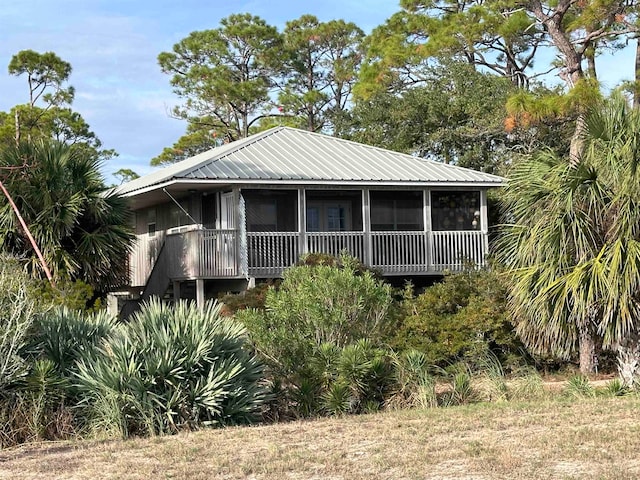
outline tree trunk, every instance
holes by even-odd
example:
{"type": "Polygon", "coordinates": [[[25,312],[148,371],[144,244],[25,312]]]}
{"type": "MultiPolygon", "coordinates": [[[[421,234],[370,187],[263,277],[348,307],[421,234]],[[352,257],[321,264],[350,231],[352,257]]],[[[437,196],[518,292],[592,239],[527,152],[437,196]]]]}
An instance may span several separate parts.
{"type": "Polygon", "coordinates": [[[632,333],[619,343],[617,353],[618,372],[621,379],[626,386],[633,387],[640,384],[640,336],[636,333],[632,333]]]}
{"type": "Polygon", "coordinates": [[[583,374],[593,374],[597,372],[597,366],[598,362],[597,358],[595,337],[592,331],[592,329],[587,326],[581,326],[579,329],[579,354],[580,372],[583,374]]]}

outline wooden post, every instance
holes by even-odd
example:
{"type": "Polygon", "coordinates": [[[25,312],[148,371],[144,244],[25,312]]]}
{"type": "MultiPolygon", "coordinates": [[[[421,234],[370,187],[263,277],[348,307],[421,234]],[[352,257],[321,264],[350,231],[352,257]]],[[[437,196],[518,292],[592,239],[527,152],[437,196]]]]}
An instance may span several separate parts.
{"type": "Polygon", "coordinates": [[[299,251],[298,256],[299,257],[307,253],[306,222],[306,194],[305,189],[301,187],[302,188],[298,188],[298,231],[299,235],[298,246],[299,251]]]}
{"type": "Polygon", "coordinates": [[[177,303],[180,299],[180,282],[176,280],[174,280],[173,283],[173,294],[174,302],[177,303]]]}
{"type": "Polygon", "coordinates": [[[198,308],[202,311],[204,308],[205,302],[204,281],[205,280],[200,278],[196,280],[196,304],[198,308]]]}
{"type": "Polygon", "coordinates": [[[481,229],[483,240],[482,238],[483,252],[482,265],[484,266],[485,262],[485,258],[488,253],[489,249],[488,242],[488,220],[487,197],[487,189],[480,190],[480,231],[481,229]]]}
{"type": "Polygon", "coordinates": [[[431,269],[432,263],[432,255],[433,237],[432,232],[431,209],[431,197],[429,189],[425,188],[423,191],[423,225],[425,233],[426,264],[425,267],[427,271],[431,269]]]}
{"type": "Polygon", "coordinates": [[[373,267],[373,251],[371,231],[371,219],[370,196],[370,192],[368,188],[364,188],[362,191],[362,214],[363,222],[364,242],[363,246],[364,250],[363,255],[363,260],[366,266],[373,267]]]}

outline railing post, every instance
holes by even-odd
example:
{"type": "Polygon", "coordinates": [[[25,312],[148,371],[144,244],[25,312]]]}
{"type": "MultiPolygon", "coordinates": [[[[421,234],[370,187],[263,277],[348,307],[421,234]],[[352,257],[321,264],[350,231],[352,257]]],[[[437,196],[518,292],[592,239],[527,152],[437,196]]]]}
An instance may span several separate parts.
{"type": "Polygon", "coordinates": [[[424,238],[426,254],[425,263],[426,261],[425,268],[428,271],[432,269],[433,263],[433,256],[432,252],[433,248],[433,235],[431,217],[431,197],[429,189],[425,188],[423,191],[423,220],[425,236],[424,238]]]}
{"type": "Polygon", "coordinates": [[[481,266],[485,266],[485,258],[488,253],[489,249],[488,240],[488,221],[487,198],[487,189],[480,190],[480,224],[482,235],[483,254],[481,260],[481,266]]]}
{"type": "Polygon", "coordinates": [[[362,190],[362,202],[363,230],[364,234],[363,245],[363,260],[366,266],[373,266],[373,253],[371,233],[371,218],[370,195],[370,191],[367,187],[362,190]]]}
{"type": "Polygon", "coordinates": [[[306,193],[304,188],[300,187],[298,190],[298,233],[299,237],[298,242],[298,257],[299,257],[307,253],[306,221],[306,193]]]}

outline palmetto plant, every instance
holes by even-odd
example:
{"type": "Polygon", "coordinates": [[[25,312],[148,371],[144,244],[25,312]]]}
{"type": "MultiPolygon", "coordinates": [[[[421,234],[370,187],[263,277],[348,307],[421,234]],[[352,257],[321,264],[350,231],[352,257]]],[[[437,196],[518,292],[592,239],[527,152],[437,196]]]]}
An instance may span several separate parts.
{"type": "Polygon", "coordinates": [[[638,332],[640,281],[640,174],[638,162],[640,158],[640,112],[631,109],[622,96],[614,96],[587,116],[584,137],[585,150],[580,162],[574,165],[550,152],[543,153],[519,165],[514,169],[506,195],[507,212],[514,224],[506,227],[499,250],[501,259],[510,268],[512,304],[518,320],[517,328],[523,339],[535,349],[567,355],[580,345],[582,370],[588,372],[593,365],[585,365],[591,355],[588,341],[595,337],[606,347],[617,347],[621,369],[627,383],[635,382],[640,372],[638,332]]]}
{"type": "Polygon", "coordinates": [[[203,425],[224,425],[250,422],[258,415],[268,395],[261,383],[263,367],[245,348],[246,339],[244,327],[220,315],[221,304],[210,303],[201,311],[192,303],[180,302],[173,306],[167,306],[153,298],[128,322],[119,326],[116,332],[104,342],[94,360],[80,360],[78,365],[77,386],[94,415],[92,420],[103,427],[107,424],[124,435],[135,433],[170,433],[203,425]]]}
{"type": "MultiPolygon", "coordinates": [[[[3,170],[4,183],[17,205],[54,276],[83,280],[96,289],[103,291],[109,287],[121,283],[126,273],[126,263],[121,261],[126,255],[133,237],[129,227],[129,214],[124,198],[105,193],[105,186],[100,173],[100,161],[94,154],[80,146],[69,145],[58,142],[45,140],[23,143],[15,147],[5,149],[0,156],[0,167],[8,167],[13,170],[3,170]]],[[[29,257],[32,271],[39,274],[41,267],[8,202],[2,197],[0,201],[0,245],[11,252],[29,257]]]]}

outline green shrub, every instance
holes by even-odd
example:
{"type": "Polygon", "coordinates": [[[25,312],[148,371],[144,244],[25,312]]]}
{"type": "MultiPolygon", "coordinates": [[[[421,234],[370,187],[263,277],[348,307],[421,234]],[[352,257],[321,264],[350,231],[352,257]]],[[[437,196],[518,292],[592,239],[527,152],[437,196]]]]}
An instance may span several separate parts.
{"type": "Polygon", "coordinates": [[[78,365],[77,386],[90,410],[94,426],[102,429],[107,428],[122,435],[171,433],[184,429],[190,429],[205,425],[225,425],[251,422],[258,416],[267,397],[265,388],[261,384],[263,367],[245,348],[246,339],[245,330],[242,326],[220,315],[221,304],[209,303],[201,312],[194,304],[182,301],[170,308],[155,298],[134,315],[129,322],[119,325],[114,333],[106,339],[95,358],[80,359],[78,365]]]}
{"type": "Polygon", "coordinates": [[[57,307],[40,315],[34,326],[35,332],[32,349],[34,353],[51,361],[59,374],[68,377],[75,368],[76,361],[80,359],[87,361],[95,357],[98,347],[102,341],[114,332],[118,320],[103,310],[92,314],[70,309],[63,307],[57,307]]]}
{"type": "Polygon", "coordinates": [[[9,395],[12,389],[20,379],[27,375],[29,367],[22,355],[24,348],[28,341],[28,337],[35,315],[42,307],[36,303],[33,293],[34,285],[15,258],[0,253],[0,398],[9,395]]]}
{"type": "Polygon", "coordinates": [[[285,271],[282,283],[278,289],[270,288],[266,296],[266,311],[249,310],[238,312],[236,317],[246,326],[255,345],[279,374],[287,376],[300,370],[320,345],[328,343],[341,348],[362,338],[370,339],[375,343],[384,339],[387,333],[386,316],[392,302],[391,287],[375,278],[370,272],[356,273],[356,262],[347,257],[342,257],[342,268],[327,265],[307,266],[295,266],[285,271]]]}
{"type": "Polygon", "coordinates": [[[223,313],[230,316],[241,310],[252,309],[264,310],[265,307],[266,295],[270,288],[277,288],[280,282],[277,280],[272,282],[267,282],[261,283],[252,288],[237,294],[229,293],[219,297],[219,301],[223,303],[223,313]]]}
{"type": "Polygon", "coordinates": [[[245,310],[237,313],[236,318],[246,325],[255,348],[269,364],[275,382],[284,386],[288,392],[297,416],[308,416],[323,412],[333,414],[363,411],[365,403],[370,410],[384,401],[379,392],[387,388],[390,361],[385,350],[379,348],[388,338],[390,326],[386,320],[392,301],[392,287],[377,279],[371,272],[361,270],[357,261],[349,257],[340,257],[339,264],[319,262],[312,265],[297,265],[285,271],[282,282],[278,289],[270,288],[266,293],[265,310],[245,310]]]}
{"type": "Polygon", "coordinates": [[[428,288],[414,300],[405,300],[407,316],[402,320],[391,345],[398,350],[414,349],[424,352],[429,364],[444,366],[463,359],[467,362],[473,364],[485,358],[490,350],[495,352],[501,360],[517,355],[523,351],[522,346],[517,338],[509,321],[506,305],[506,292],[495,273],[488,271],[469,271],[461,273],[449,275],[441,282],[428,288]]]}

